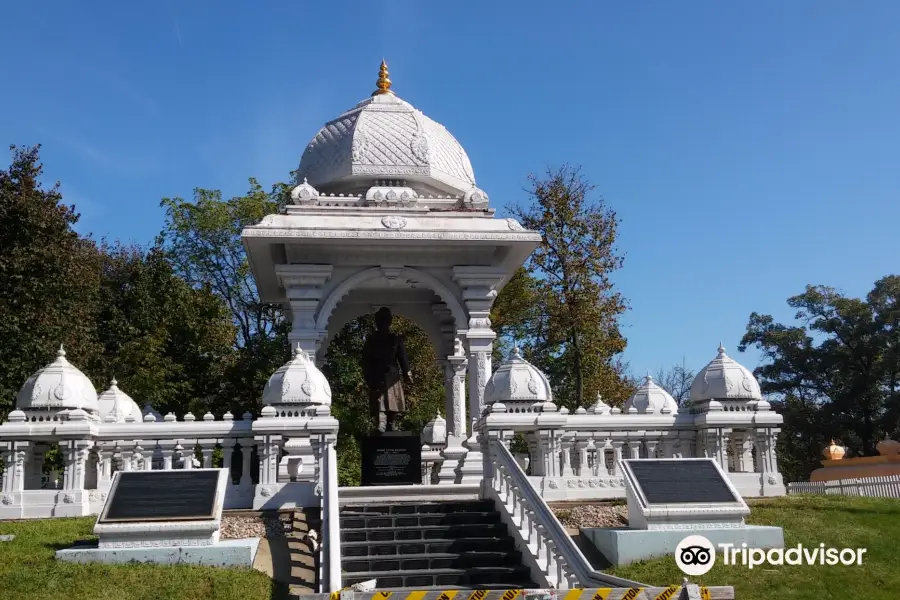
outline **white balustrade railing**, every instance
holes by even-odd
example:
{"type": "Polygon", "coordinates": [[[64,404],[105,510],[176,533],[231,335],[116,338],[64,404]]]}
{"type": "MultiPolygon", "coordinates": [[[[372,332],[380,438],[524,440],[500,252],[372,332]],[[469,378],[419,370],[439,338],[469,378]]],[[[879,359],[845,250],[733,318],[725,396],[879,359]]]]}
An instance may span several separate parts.
{"type": "Polygon", "coordinates": [[[814,482],[790,482],[787,486],[788,494],[834,495],[893,498],[900,498],[900,475],[889,475],[861,478],[856,478],[814,482]]]}
{"type": "Polygon", "coordinates": [[[503,442],[495,436],[490,437],[485,454],[485,492],[497,505],[508,527],[513,530],[523,555],[529,560],[533,575],[537,584],[555,588],[567,589],[575,587],[643,587],[639,583],[608,575],[595,570],[528,478],[503,442]]]}

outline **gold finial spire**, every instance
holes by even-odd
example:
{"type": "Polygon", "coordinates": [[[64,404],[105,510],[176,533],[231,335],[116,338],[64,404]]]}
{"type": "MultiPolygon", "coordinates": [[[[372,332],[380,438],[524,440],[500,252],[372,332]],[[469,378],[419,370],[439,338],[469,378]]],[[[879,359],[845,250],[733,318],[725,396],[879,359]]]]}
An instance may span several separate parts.
{"type": "Polygon", "coordinates": [[[371,94],[374,96],[384,94],[394,94],[390,89],[392,83],[389,78],[389,74],[386,63],[383,59],[379,69],[379,76],[376,84],[377,90],[371,94]]]}

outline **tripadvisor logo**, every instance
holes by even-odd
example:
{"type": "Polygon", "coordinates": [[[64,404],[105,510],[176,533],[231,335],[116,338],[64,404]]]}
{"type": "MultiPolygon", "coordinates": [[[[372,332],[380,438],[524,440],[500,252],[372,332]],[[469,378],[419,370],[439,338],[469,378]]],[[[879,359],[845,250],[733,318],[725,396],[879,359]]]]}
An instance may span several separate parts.
{"type": "MultiPolygon", "coordinates": [[[[861,548],[826,548],[824,543],[820,543],[818,547],[808,548],[800,544],[790,548],[777,548],[769,549],[751,548],[746,544],[723,543],[717,545],[722,557],[722,564],[729,566],[745,566],[750,569],[763,565],[781,566],[817,565],[835,566],[839,564],[848,566],[853,565],[861,565],[867,549],[861,548]]],[[[684,574],[691,576],[699,576],[705,574],[714,566],[716,558],[716,547],[705,537],[698,535],[685,537],[675,549],[675,561],[684,574]]]]}

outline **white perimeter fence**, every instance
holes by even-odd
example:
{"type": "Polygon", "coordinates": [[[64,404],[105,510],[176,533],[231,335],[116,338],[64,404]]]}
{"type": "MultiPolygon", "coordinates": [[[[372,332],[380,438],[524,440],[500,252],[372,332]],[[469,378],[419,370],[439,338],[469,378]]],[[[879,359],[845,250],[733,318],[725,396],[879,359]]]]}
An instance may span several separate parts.
{"type": "Polygon", "coordinates": [[[802,494],[855,496],[900,498],[900,475],[891,475],[817,482],[790,482],[787,486],[787,494],[802,494]]]}

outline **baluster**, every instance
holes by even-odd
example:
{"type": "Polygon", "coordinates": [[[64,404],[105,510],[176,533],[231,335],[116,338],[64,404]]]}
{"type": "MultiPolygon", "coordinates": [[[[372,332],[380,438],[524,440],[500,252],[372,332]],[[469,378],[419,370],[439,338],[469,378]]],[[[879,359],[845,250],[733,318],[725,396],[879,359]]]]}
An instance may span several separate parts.
{"type": "Polygon", "coordinates": [[[564,558],[560,556],[561,557],[557,557],[556,564],[557,587],[565,590],[568,586],[568,581],[565,577],[565,571],[566,563],[564,558]]]}
{"type": "Polygon", "coordinates": [[[534,528],[535,533],[536,549],[535,558],[539,565],[542,558],[542,554],[544,547],[544,538],[542,534],[543,530],[543,526],[537,523],[534,528]]]}
{"type": "Polygon", "coordinates": [[[527,533],[527,537],[526,542],[529,546],[535,544],[535,514],[533,510],[528,506],[525,511],[527,519],[527,527],[525,530],[527,533]]]}
{"type": "Polygon", "coordinates": [[[545,542],[547,550],[546,565],[544,571],[548,579],[552,578],[555,573],[556,563],[556,559],[554,555],[556,548],[554,541],[548,537],[545,542]]]}

